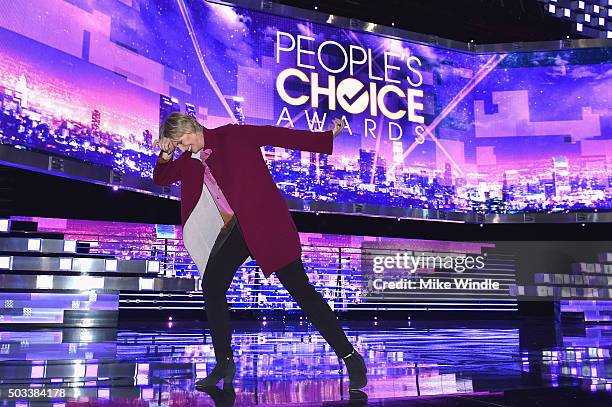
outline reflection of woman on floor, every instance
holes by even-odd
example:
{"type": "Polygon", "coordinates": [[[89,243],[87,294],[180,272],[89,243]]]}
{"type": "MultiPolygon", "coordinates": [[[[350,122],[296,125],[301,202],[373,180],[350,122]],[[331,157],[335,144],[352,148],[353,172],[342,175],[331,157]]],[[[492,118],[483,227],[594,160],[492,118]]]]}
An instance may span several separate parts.
{"type": "Polygon", "coordinates": [[[161,149],[153,174],[153,181],[159,185],[169,185],[181,180],[181,216],[184,244],[203,276],[202,288],[217,364],[209,375],[195,384],[200,386],[215,385],[221,378],[227,383],[232,381],[236,370],[233,358],[229,309],[226,294],[237,268],[251,258],[255,259],[265,277],[274,273],[334,351],[346,364],[352,389],[363,388],[367,383],[365,362],[348,340],[331,308],[309,282],[301,258],[301,246],[297,229],[292,219],[285,199],[275,183],[263,158],[260,148],[265,145],[330,154],[333,150],[333,140],[345,128],[341,119],[334,119],[334,126],[324,133],[270,126],[238,125],[230,124],[213,129],[205,128],[191,116],[175,112],[166,119],[160,129],[160,138],[156,143],[161,149]],[[176,146],[183,151],[179,158],[172,160],[176,146]]]}

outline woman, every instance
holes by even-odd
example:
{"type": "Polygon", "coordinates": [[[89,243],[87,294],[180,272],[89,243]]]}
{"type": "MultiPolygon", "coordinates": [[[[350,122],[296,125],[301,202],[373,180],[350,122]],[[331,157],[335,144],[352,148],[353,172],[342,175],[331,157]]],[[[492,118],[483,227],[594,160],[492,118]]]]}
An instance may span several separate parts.
{"type": "MultiPolygon", "coordinates": [[[[156,184],[169,185],[181,179],[181,218],[184,228],[201,230],[190,234],[197,237],[188,245],[198,251],[198,242],[211,241],[204,236],[217,230],[218,219],[211,224],[194,216],[202,202],[208,198],[202,186],[205,179],[224,223],[208,253],[208,259],[205,263],[202,284],[206,312],[211,332],[217,365],[206,378],[195,383],[199,386],[216,385],[222,378],[226,384],[232,381],[236,370],[231,347],[231,333],[229,311],[226,294],[237,268],[252,256],[266,277],[274,273],[313,324],[347,366],[350,389],[359,389],[367,384],[365,361],[348,340],[331,308],[309,282],[301,260],[301,246],[297,229],[291,217],[286,201],[274,182],[261,153],[260,147],[267,145],[331,154],[333,150],[333,140],[345,127],[340,119],[334,119],[334,128],[324,132],[314,132],[277,127],[230,124],[213,129],[206,129],[190,116],[175,112],[167,118],[161,128],[158,144],[162,150],[153,172],[153,179],[156,184]],[[176,146],[184,152],[177,160],[171,160],[176,146]],[[193,160],[193,154],[199,154],[203,161],[193,160]]],[[[204,258],[202,253],[195,253],[196,257],[204,258]]]]}

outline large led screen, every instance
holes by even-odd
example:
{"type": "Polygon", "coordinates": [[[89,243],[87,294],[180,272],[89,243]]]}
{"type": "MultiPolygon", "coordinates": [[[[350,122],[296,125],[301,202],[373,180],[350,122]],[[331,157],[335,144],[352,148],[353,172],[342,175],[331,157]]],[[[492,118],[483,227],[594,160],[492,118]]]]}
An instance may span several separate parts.
{"type": "Polygon", "coordinates": [[[284,196],[308,202],[321,201],[468,212],[582,211],[605,210],[611,206],[612,125],[610,107],[612,73],[609,49],[566,49],[557,51],[473,54],[339,28],[331,20],[323,24],[206,2],[185,0],[119,1],[2,0],[0,18],[0,142],[21,148],[43,151],[113,168],[127,174],[151,179],[156,153],[151,142],[158,137],[159,122],[174,110],[194,115],[206,127],[213,128],[231,122],[261,125],[265,124],[322,131],[337,117],[345,120],[346,130],[335,140],[333,154],[329,155],[264,146],[261,152],[284,196]]]}

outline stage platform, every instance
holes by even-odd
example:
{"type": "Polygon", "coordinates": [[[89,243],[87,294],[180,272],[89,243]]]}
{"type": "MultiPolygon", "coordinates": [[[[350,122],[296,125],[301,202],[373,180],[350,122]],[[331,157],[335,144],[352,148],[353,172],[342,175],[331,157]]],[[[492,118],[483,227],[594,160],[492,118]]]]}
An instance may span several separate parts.
{"type": "Polygon", "coordinates": [[[535,320],[526,325],[520,322],[464,321],[441,322],[379,321],[342,322],[350,340],[363,355],[368,365],[369,384],[360,392],[349,392],[346,371],[321,336],[307,321],[235,321],[233,343],[237,372],[233,386],[204,391],[195,388],[194,383],[214,367],[214,355],[207,325],[182,321],[148,322],[121,321],[116,331],[102,328],[81,328],[77,335],[69,329],[25,330],[5,330],[0,332],[0,381],[2,406],[110,406],[133,405],[161,406],[292,405],[478,406],[559,405],[610,406],[612,391],[612,326],[607,324],[562,326],[539,323],[535,320]],[[9,389],[59,389],[51,396],[9,398],[9,389]]]}

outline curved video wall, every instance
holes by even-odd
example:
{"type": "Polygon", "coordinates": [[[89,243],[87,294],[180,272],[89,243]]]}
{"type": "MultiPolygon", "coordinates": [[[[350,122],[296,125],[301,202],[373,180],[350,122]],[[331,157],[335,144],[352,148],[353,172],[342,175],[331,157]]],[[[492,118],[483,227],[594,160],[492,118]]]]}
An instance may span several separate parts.
{"type": "Polygon", "coordinates": [[[329,155],[265,146],[261,151],[278,186],[289,199],[443,210],[460,212],[511,213],[531,211],[606,210],[612,205],[612,122],[611,117],[612,71],[610,49],[567,49],[555,51],[479,54],[467,53],[340,28],[331,21],[321,24],[208,2],[183,0],[66,2],[60,0],[0,1],[0,142],[112,168],[121,173],[151,179],[156,153],[151,143],[158,137],[159,122],[174,110],[193,115],[206,127],[213,128],[228,123],[265,124],[322,131],[337,117],[345,120],[346,128],[329,155]]]}

